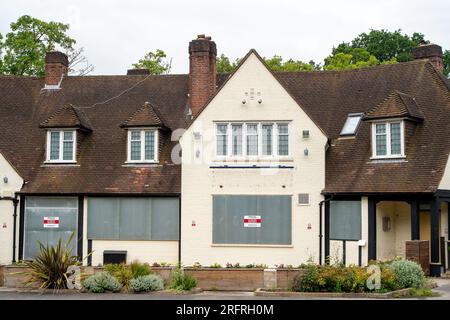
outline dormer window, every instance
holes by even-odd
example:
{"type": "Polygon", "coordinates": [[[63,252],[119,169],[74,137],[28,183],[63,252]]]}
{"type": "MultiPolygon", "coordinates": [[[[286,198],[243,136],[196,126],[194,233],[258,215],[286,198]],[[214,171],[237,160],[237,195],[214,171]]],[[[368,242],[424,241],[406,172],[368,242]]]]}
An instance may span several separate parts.
{"type": "Polygon", "coordinates": [[[340,135],[343,136],[353,136],[355,135],[361,121],[363,114],[361,113],[354,113],[348,115],[345,123],[341,131],[340,135]]]}
{"type": "Polygon", "coordinates": [[[66,163],[72,163],[76,162],[76,130],[48,130],[47,133],[47,162],[66,163]]]}
{"type": "Polygon", "coordinates": [[[158,162],[158,130],[154,129],[129,129],[128,132],[128,153],[127,162],[132,163],[151,163],[158,162]]]}
{"type": "Polygon", "coordinates": [[[401,121],[377,122],[372,123],[372,153],[374,159],[385,158],[401,158],[405,156],[404,149],[404,123],[400,120],[401,121]]]}

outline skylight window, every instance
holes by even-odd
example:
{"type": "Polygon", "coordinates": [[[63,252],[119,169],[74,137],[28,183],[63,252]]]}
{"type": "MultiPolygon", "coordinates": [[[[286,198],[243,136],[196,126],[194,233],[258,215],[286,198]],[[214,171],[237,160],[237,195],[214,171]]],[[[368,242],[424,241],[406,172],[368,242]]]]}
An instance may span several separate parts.
{"type": "Polygon", "coordinates": [[[349,114],[344,125],[340,134],[342,136],[348,136],[355,135],[357,129],[360,123],[362,116],[361,112],[357,114],[349,114]]]}

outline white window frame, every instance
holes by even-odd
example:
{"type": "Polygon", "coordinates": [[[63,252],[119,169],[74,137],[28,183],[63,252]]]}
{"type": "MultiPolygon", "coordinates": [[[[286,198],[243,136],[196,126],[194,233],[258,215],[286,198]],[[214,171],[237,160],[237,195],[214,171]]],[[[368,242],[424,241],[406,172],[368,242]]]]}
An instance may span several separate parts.
{"type": "Polygon", "coordinates": [[[371,159],[398,159],[405,158],[405,152],[404,129],[404,119],[395,119],[387,121],[375,121],[371,123],[372,129],[372,155],[371,159]],[[376,124],[386,124],[386,148],[387,150],[386,155],[376,155],[376,124]],[[391,154],[392,150],[391,149],[391,124],[398,123],[400,124],[400,138],[401,154],[391,154]]]}
{"type": "Polygon", "coordinates": [[[47,138],[46,159],[45,163],[76,163],[77,143],[77,133],[76,129],[64,129],[62,130],[47,130],[47,138]],[[72,143],[73,141],[72,160],[63,160],[64,132],[71,132],[73,138],[72,143]],[[55,132],[59,133],[59,155],[58,159],[50,159],[51,149],[51,133],[55,132]]]}
{"type": "Polygon", "coordinates": [[[129,128],[127,131],[127,159],[126,163],[158,163],[159,161],[158,157],[159,153],[159,130],[151,128],[129,128]],[[131,160],[131,131],[139,131],[140,133],[141,148],[140,149],[140,160],[131,160]],[[152,160],[145,160],[145,133],[150,131],[154,133],[154,155],[152,160]]]}
{"type": "Polygon", "coordinates": [[[363,114],[364,113],[351,113],[349,114],[348,114],[340,133],[340,136],[343,137],[350,137],[355,136],[358,130],[362,120],[363,114]],[[351,133],[345,133],[343,132],[346,125],[350,118],[355,118],[358,117],[359,119],[354,129],[351,133]]]}
{"type": "Polygon", "coordinates": [[[214,122],[214,154],[216,159],[221,160],[266,160],[287,159],[291,157],[292,151],[292,145],[291,141],[292,137],[291,130],[291,121],[261,121],[263,122],[253,121],[237,122],[231,121],[233,122],[214,122]],[[258,151],[257,155],[247,155],[247,125],[257,125],[258,135],[258,151]],[[278,155],[278,124],[288,124],[288,155],[278,155]],[[272,155],[263,155],[262,134],[262,125],[273,125],[272,134],[272,155]],[[227,125],[227,155],[219,155],[217,152],[217,139],[218,125],[227,125]],[[233,155],[232,125],[242,125],[242,155],[233,155]]]}

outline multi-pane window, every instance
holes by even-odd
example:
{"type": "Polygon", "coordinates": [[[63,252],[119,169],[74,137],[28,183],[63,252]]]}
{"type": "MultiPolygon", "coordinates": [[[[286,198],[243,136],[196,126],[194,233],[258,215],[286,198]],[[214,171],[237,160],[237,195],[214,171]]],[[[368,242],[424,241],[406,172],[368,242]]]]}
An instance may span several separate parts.
{"type": "Polygon", "coordinates": [[[289,156],[290,152],[289,143],[289,123],[216,123],[216,155],[222,157],[259,156],[263,157],[280,156],[289,156]]]}
{"type": "Polygon", "coordinates": [[[68,130],[60,131],[52,131],[47,132],[47,162],[75,162],[75,149],[76,133],[74,130],[66,131],[68,130]]]}
{"type": "Polygon", "coordinates": [[[403,122],[388,122],[386,123],[374,123],[372,128],[373,154],[373,158],[383,158],[404,157],[403,122]]]}
{"type": "Polygon", "coordinates": [[[225,156],[228,154],[227,149],[227,133],[228,125],[226,124],[218,124],[217,127],[216,138],[217,136],[217,155],[221,156],[225,156]]]}
{"type": "Polygon", "coordinates": [[[234,156],[238,156],[242,155],[242,136],[243,138],[242,131],[242,124],[233,124],[232,127],[232,155],[234,156]]]}
{"type": "Polygon", "coordinates": [[[247,124],[246,127],[246,154],[249,156],[257,156],[258,154],[258,125],[256,124],[247,124]]]}
{"type": "Polygon", "coordinates": [[[262,154],[265,156],[272,155],[273,134],[272,130],[273,126],[272,124],[271,124],[263,124],[262,127],[262,154]]]}
{"type": "Polygon", "coordinates": [[[129,130],[128,135],[128,162],[157,162],[157,130],[129,130]]]}
{"type": "Polygon", "coordinates": [[[288,125],[286,124],[278,124],[278,155],[282,155],[285,156],[289,155],[289,138],[288,125]]]}

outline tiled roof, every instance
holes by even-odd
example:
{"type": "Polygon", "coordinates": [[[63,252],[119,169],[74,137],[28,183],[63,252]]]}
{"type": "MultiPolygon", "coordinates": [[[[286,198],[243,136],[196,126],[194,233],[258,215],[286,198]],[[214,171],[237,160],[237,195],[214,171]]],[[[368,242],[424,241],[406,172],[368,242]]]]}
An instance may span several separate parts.
{"type": "Polygon", "coordinates": [[[60,109],[40,124],[40,127],[45,128],[77,128],[89,131],[93,130],[90,127],[89,122],[84,113],[82,109],[78,109],[70,104],[60,109]]]}
{"type": "Polygon", "coordinates": [[[128,119],[120,127],[142,127],[146,126],[153,127],[161,127],[165,125],[161,118],[158,114],[155,107],[149,102],[145,102],[143,106],[139,109],[128,119]]]}
{"type": "Polygon", "coordinates": [[[71,76],[64,78],[60,90],[42,90],[45,81],[41,78],[0,76],[0,128],[2,132],[0,136],[0,151],[16,169],[26,182],[22,192],[35,193],[85,193],[96,194],[111,193],[134,194],[180,194],[181,167],[171,161],[171,151],[177,142],[171,141],[170,130],[185,128],[190,120],[186,115],[188,84],[188,75],[164,75],[160,76],[71,76]],[[159,107],[160,116],[168,130],[160,133],[160,164],[142,166],[126,165],[127,133],[120,126],[144,105],[147,100],[159,107]],[[78,135],[79,143],[77,150],[77,166],[45,165],[45,133],[40,124],[61,124],[63,120],[75,120],[70,117],[62,117],[58,120],[61,114],[71,115],[69,108],[62,112],[62,106],[70,106],[88,120],[92,132],[78,135]]]}
{"type": "Polygon", "coordinates": [[[377,106],[367,112],[364,116],[364,120],[386,119],[389,118],[401,118],[403,117],[411,119],[411,120],[420,121],[424,120],[423,114],[420,110],[416,102],[415,98],[411,96],[398,91],[394,91],[381,103],[377,106]]]}
{"type": "Polygon", "coordinates": [[[326,154],[326,186],[324,191],[330,193],[365,193],[434,192],[438,187],[444,171],[450,150],[450,142],[447,138],[450,134],[450,92],[443,79],[430,63],[422,60],[347,71],[336,71],[292,73],[278,73],[277,77],[296,100],[325,132],[329,138],[331,145],[326,154]],[[379,162],[371,161],[370,123],[366,121],[362,122],[354,139],[340,139],[340,132],[349,113],[366,113],[383,103],[393,91],[399,91],[413,97],[424,119],[422,123],[409,127],[405,149],[406,157],[403,161],[393,161],[379,162]]]}
{"type": "MultiPolygon", "coordinates": [[[[89,76],[64,78],[60,90],[40,90],[44,87],[43,78],[0,76],[0,151],[26,181],[23,191],[31,193],[77,193],[100,194],[107,193],[136,194],[180,194],[181,168],[172,162],[171,152],[177,141],[171,141],[171,131],[189,126],[190,119],[187,115],[188,75],[162,75],[158,76],[89,76]],[[93,132],[79,135],[80,143],[77,149],[77,166],[60,166],[42,165],[45,158],[45,135],[40,125],[52,125],[49,123],[89,125],[93,132]],[[126,164],[126,131],[120,125],[156,124],[161,122],[168,130],[161,133],[160,164],[137,167],[126,164]],[[145,102],[150,102],[151,108],[145,108],[145,102]]],[[[432,192],[436,190],[442,177],[450,150],[450,91],[446,82],[429,63],[422,61],[409,62],[348,71],[300,72],[279,72],[274,75],[298,103],[329,138],[330,144],[326,156],[326,173],[325,192],[335,193],[418,192],[432,192]],[[354,139],[340,139],[339,135],[348,114],[378,112],[382,109],[399,113],[406,112],[416,117],[420,115],[425,120],[408,128],[405,161],[379,163],[371,162],[370,123],[363,120],[354,139]]],[[[218,75],[218,85],[225,82],[229,75],[218,75]]]]}

